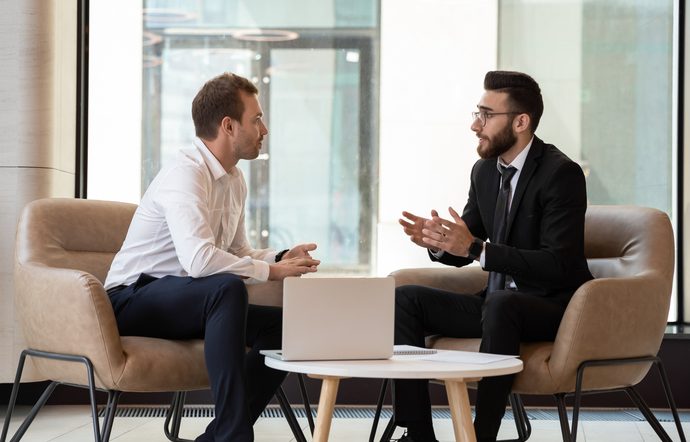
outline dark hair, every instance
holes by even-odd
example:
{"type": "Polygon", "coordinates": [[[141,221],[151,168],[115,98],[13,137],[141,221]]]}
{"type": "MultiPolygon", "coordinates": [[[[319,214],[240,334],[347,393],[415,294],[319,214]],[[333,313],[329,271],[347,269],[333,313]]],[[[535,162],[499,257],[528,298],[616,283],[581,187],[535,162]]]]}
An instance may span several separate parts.
{"type": "Polygon", "coordinates": [[[508,71],[491,71],[486,74],[484,81],[484,86],[485,90],[490,91],[503,92],[508,94],[508,102],[512,108],[509,110],[523,113],[527,113],[530,117],[531,124],[530,125],[532,132],[536,131],[543,112],[543,101],[539,85],[533,78],[526,74],[518,72],[508,71]]]}
{"type": "Polygon", "coordinates": [[[240,91],[250,94],[258,94],[258,90],[252,82],[240,76],[226,72],[206,82],[194,98],[192,105],[192,116],[197,137],[213,140],[217,137],[219,126],[223,118],[227,116],[240,122],[244,111],[244,106],[240,91]]]}

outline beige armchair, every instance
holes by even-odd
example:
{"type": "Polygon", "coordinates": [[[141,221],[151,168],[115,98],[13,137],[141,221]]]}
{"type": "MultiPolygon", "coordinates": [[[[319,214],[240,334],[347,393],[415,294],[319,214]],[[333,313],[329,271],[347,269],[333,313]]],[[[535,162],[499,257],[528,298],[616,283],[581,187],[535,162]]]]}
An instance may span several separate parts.
{"type": "MultiPolygon", "coordinates": [[[[16,245],[15,274],[17,315],[23,327],[27,348],[21,355],[1,440],[5,442],[26,356],[30,356],[41,377],[52,381],[12,439],[19,440],[56,387],[61,384],[89,387],[95,441],[108,441],[121,392],[176,392],[166,420],[165,432],[170,440],[177,441],[185,391],[207,389],[208,383],[201,340],[176,341],[134,336],[120,336],[109,298],[102,284],[115,254],[121,247],[136,206],[125,203],[72,199],[42,199],[28,204],[19,221],[16,245]],[[105,416],[101,431],[96,413],[95,389],[108,392],[105,416]]],[[[250,302],[265,305],[282,305],[282,283],[270,282],[249,287],[250,302]]],[[[281,390],[277,395],[292,429],[304,438],[281,390]]]]}
{"type": "MultiPolygon", "coordinates": [[[[554,395],[557,403],[564,442],[576,439],[580,399],[583,392],[625,391],[647,419],[662,440],[671,440],[634,388],[645,376],[653,364],[658,367],[680,437],[685,440],[676,409],[661,361],[656,356],[661,344],[668,317],[674,270],[674,238],[670,222],[666,214],[654,209],[626,206],[591,206],[586,210],[585,251],[590,269],[595,278],[581,286],[573,296],[563,318],[554,342],[523,343],[520,353],[525,368],[515,379],[511,400],[518,430],[519,440],[527,440],[531,430],[519,394],[554,395]],[[575,395],[572,430],[569,426],[564,398],[569,395],[575,395]]],[[[488,274],[478,267],[459,268],[409,269],[393,272],[397,286],[414,284],[434,287],[450,291],[473,293],[485,287],[488,274]]],[[[427,341],[427,345],[434,348],[478,351],[480,339],[458,339],[432,335],[427,341]]]]}

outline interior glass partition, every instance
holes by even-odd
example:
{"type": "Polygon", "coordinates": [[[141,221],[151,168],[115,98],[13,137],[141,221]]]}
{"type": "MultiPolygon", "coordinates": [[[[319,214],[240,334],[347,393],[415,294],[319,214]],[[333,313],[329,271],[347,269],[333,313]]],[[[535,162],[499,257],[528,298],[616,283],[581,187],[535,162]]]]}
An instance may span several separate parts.
{"type": "Polygon", "coordinates": [[[182,147],[189,146],[194,136],[190,110],[193,97],[205,81],[222,72],[230,71],[246,77],[257,85],[269,132],[258,160],[239,162],[249,186],[247,225],[250,241],[257,247],[285,248],[300,242],[316,242],[320,246],[316,254],[324,263],[321,272],[366,274],[371,272],[376,232],[378,151],[378,4],[374,0],[354,1],[335,0],[314,5],[303,2],[255,2],[208,0],[193,2],[145,0],[144,5],[144,44],[142,161],[141,176],[143,192],[161,167],[182,147]]]}
{"type": "MultiPolygon", "coordinates": [[[[546,141],[554,144],[583,166],[587,177],[589,204],[637,205],[657,208],[669,214],[676,230],[677,156],[677,111],[675,73],[678,69],[675,62],[674,18],[677,6],[673,0],[581,0],[559,1],[501,0],[499,18],[499,68],[522,70],[533,74],[540,82],[546,99],[545,112],[537,133],[546,141]]],[[[674,322],[677,314],[674,301],[669,319],[674,322]]]]}

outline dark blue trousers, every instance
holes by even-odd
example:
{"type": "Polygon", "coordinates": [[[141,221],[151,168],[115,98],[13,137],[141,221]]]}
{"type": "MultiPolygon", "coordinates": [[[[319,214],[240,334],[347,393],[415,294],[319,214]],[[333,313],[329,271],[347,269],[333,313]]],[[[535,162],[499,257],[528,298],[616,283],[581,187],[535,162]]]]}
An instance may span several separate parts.
{"type": "MultiPolygon", "coordinates": [[[[519,355],[520,342],[554,341],[561,320],[571,296],[570,292],[549,297],[523,292],[507,290],[496,291],[486,296],[458,294],[421,286],[410,285],[396,288],[395,333],[395,343],[425,347],[425,335],[439,334],[447,337],[464,338],[482,338],[480,351],[489,353],[519,355]]],[[[487,377],[479,381],[476,402],[476,416],[474,424],[478,441],[495,441],[505,409],[515,375],[487,377]]],[[[395,380],[395,419],[399,425],[408,426],[412,423],[423,423],[431,429],[431,407],[428,390],[428,382],[424,380],[395,380]]]]}
{"type": "Polygon", "coordinates": [[[201,441],[236,442],[253,441],[253,425],[284,379],[286,373],[268,368],[259,350],[281,348],[282,308],[250,305],[245,285],[241,279],[232,274],[220,274],[199,278],[169,276],[157,279],[143,273],[135,284],[110,289],[109,293],[121,335],[156,337],[166,339],[205,339],[205,358],[215,405],[216,417],[197,440],[201,441]],[[247,354],[246,347],[252,347],[247,354]]]}

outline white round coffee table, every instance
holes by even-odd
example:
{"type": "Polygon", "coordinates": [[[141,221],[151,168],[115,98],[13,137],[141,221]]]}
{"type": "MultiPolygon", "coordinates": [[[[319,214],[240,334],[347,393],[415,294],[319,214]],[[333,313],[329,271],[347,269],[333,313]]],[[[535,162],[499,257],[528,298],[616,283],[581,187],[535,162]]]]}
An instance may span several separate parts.
{"type": "Polygon", "coordinates": [[[485,364],[469,364],[421,360],[413,356],[395,356],[391,359],[383,360],[328,361],[284,361],[268,357],[264,358],[266,365],[275,369],[289,372],[302,373],[314,378],[322,378],[322,385],[313,440],[317,442],[327,442],[333,410],[340,379],[347,378],[421,379],[433,379],[445,381],[456,441],[465,441],[472,442],[476,441],[471,415],[471,411],[467,388],[467,382],[475,381],[488,376],[496,376],[516,373],[522,370],[522,361],[516,358],[512,358],[485,364]]]}

